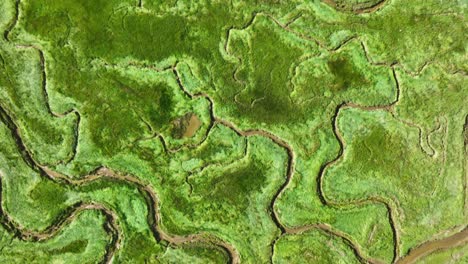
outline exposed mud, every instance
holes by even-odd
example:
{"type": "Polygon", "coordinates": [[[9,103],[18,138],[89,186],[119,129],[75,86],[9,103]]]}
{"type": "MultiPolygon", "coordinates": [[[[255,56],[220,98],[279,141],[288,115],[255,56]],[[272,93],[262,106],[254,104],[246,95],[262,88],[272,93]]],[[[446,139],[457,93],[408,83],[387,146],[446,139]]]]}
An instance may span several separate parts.
{"type": "Polygon", "coordinates": [[[349,6],[345,4],[338,4],[337,1],[333,0],[322,0],[322,2],[330,6],[339,11],[350,12],[351,12],[358,15],[361,14],[369,13],[373,13],[379,10],[384,7],[388,0],[381,0],[369,5],[357,4],[353,6],[349,6]]]}
{"type": "Polygon", "coordinates": [[[172,128],[173,126],[172,133],[173,137],[178,139],[185,138],[189,138],[194,136],[202,124],[198,116],[193,113],[188,113],[183,116],[176,119],[172,122],[172,128]]]}
{"type": "Polygon", "coordinates": [[[409,251],[408,255],[400,259],[395,263],[399,264],[409,264],[416,263],[420,259],[436,251],[448,249],[463,245],[468,243],[468,227],[465,227],[463,230],[448,237],[441,239],[436,240],[428,241],[416,247],[409,251]]]}
{"type": "Polygon", "coordinates": [[[199,119],[196,115],[192,115],[190,118],[188,125],[184,134],[183,133],[183,137],[192,137],[198,130],[201,125],[201,121],[199,119]]]}

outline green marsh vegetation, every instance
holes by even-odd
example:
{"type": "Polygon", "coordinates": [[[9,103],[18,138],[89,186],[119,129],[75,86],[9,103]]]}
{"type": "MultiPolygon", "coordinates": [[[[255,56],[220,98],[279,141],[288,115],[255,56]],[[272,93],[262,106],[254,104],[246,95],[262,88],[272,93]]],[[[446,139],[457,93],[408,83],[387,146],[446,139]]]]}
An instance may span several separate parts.
{"type": "MultiPolygon", "coordinates": [[[[303,1],[87,1],[9,0],[0,2],[2,37],[0,44],[0,156],[1,200],[0,260],[7,263],[91,263],[102,262],[127,263],[304,263],[403,263],[419,245],[460,234],[467,226],[467,135],[468,95],[465,15],[468,6],[462,1],[345,0],[303,1]]],[[[421,263],[464,259],[462,240],[417,259],[421,263]]]]}

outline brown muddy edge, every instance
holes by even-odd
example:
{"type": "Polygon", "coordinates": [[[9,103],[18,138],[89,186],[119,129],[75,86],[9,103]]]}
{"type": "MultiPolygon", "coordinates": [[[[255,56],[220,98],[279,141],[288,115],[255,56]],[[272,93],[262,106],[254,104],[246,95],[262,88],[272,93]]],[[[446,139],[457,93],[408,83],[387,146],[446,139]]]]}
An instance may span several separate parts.
{"type": "Polygon", "coordinates": [[[431,254],[436,252],[441,251],[468,244],[468,227],[466,227],[458,232],[450,236],[444,238],[427,241],[414,248],[411,249],[408,254],[401,258],[395,263],[399,264],[410,264],[415,263],[419,260],[431,254]]]}
{"type": "Polygon", "coordinates": [[[335,0],[322,0],[322,2],[333,8],[338,11],[343,12],[349,12],[353,13],[357,15],[376,12],[383,8],[387,3],[390,0],[381,0],[369,6],[364,6],[355,8],[352,6],[346,6],[342,7],[338,6],[338,5],[335,0]]]}
{"type": "MultiPolygon", "coordinates": [[[[155,193],[150,186],[145,184],[135,177],[127,175],[121,175],[107,168],[102,167],[78,180],[74,180],[67,176],[52,170],[45,166],[40,165],[33,159],[31,154],[24,144],[17,126],[11,117],[1,105],[0,108],[0,119],[9,129],[14,139],[23,160],[30,168],[38,173],[43,177],[52,180],[61,184],[67,184],[77,186],[88,184],[101,178],[116,180],[135,186],[144,196],[150,212],[148,215],[148,222],[154,236],[157,241],[165,241],[171,245],[181,246],[186,243],[199,242],[213,244],[225,250],[228,254],[231,263],[239,263],[240,259],[237,252],[232,246],[209,234],[197,234],[185,236],[180,236],[176,235],[172,236],[168,234],[160,228],[160,222],[159,201],[155,193]]],[[[90,204],[82,204],[80,203],[69,208],[65,214],[61,215],[57,221],[55,222],[42,233],[22,232],[21,227],[17,224],[2,210],[2,219],[4,219],[5,226],[20,238],[27,239],[31,238],[32,241],[44,239],[48,239],[52,234],[56,234],[67,223],[73,220],[77,216],[76,212],[83,209],[92,209],[90,204]]],[[[117,244],[109,247],[105,258],[107,262],[111,261],[120,244],[120,239],[112,239],[117,244]]],[[[114,215],[107,209],[105,213],[108,219],[115,219],[114,215]]],[[[118,230],[113,221],[110,225],[109,230],[118,230]]],[[[104,210],[104,206],[97,204],[91,206],[104,210]]]]}
{"type": "MultiPolygon", "coordinates": [[[[32,159],[31,155],[22,142],[18,129],[4,109],[0,105],[0,116],[7,117],[11,123],[4,123],[9,127],[22,154],[23,160],[34,170],[38,171],[42,175],[56,181],[74,184],[85,184],[101,177],[112,177],[126,182],[135,184],[141,192],[145,193],[153,206],[149,206],[154,213],[154,225],[152,225],[156,239],[161,239],[165,240],[171,244],[181,245],[181,244],[201,241],[212,244],[212,241],[216,241],[215,244],[226,250],[229,254],[231,263],[239,263],[240,259],[236,250],[228,244],[212,238],[206,239],[207,236],[192,235],[186,236],[170,236],[162,231],[159,227],[157,223],[160,218],[158,214],[157,205],[157,197],[149,186],[146,186],[137,179],[130,176],[117,176],[115,172],[103,167],[96,170],[97,175],[87,175],[78,182],[74,182],[67,176],[52,171],[45,167],[38,164],[32,159]],[[10,124],[14,124],[12,129],[10,124]]],[[[338,232],[330,232],[329,228],[324,224],[318,224],[301,227],[289,228],[280,223],[279,217],[274,209],[275,201],[286,188],[292,178],[294,171],[294,162],[295,158],[293,149],[283,140],[267,131],[259,130],[248,130],[244,131],[237,128],[231,123],[215,117],[213,109],[214,105],[213,100],[206,94],[191,95],[183,86],[174,65],[172,68],[180,87],[184,92],[188,96],[192,99],[203,97],[209,101],[212,121],[203,140],[200,144],[204,142],[215,122],[221,123],[232,129],[238,134],[245,137],[256,135],[266,137],[285,149],[288,153],[288,171],[286,181],[278,191],[271,203],[271,210],[272,219],[281,231],[281,235],[301,233],[313,228],[317,228],[339,237],[348,242],[358,258],[362,262],[379,263],[379,260],[366,260],[362,255],[358,245],[353,243],[346,235],[338,232]]],[[[334,124],[340,107],[355,107],[367,110],[390,109],[398,100],[392,104],[380,107],[366,107],[354,105],[351,103],[338,106],[336,113],[332,121],[334,124]]],[[[15,2],[16,14],[14,20],[4,33],[4,37],[8,42],[8,35],[17,22],[19,14],[19,8],[20,0],[15,2]]],[[[380,9],[387,1],[383,0],[369,8],[358,10],[359,13],[367,13],[374,12],[380,9]]],[[[87,209],[97,209],[101,210],[101,205],[82,204],[76,207],[75,211],[87,209]]],[[[321,190],[320,183],[318,192],[322,203],[334,206],[338,206],[338,204],[327,201],[321,190]]],[[[62,225],[76,216],[73,212],[67,217],[53,225],[57,226],[62,225]]],[[[391,211],[390,205],[386,204],[388,210],[390,211],[391,225],[395,233],[395,239],[397,239],[397,234],[391,211]]],[[[158,135],[160,138],[167,152],[175,152],[181,149],[168,149],[162,136],[158,135]]],[[[385,203],[385,201],[379,201],[375,198],[357,202],[359,204],[370,202],[378,202],[385,203]]],[[[106,210],[108,219],[114,219],[110,221],[115,223],[115,215],[106,210]]],[[[329,165],[339,159],[342,154],[343,149],[341,149],[340,154],[335,160],[325,164],[323,170],[329,165]]],[[[41,59],[41,63],[44,68],[44,60],[43,53],[40,49],[36,48],[40,53],[41,59]]],[[[252,24],[258,13],[254,13],[251,20],[244,28],[252,24]]],[[[286,30],[291,31],[287,27],[280,24],[274,18],[267,15],[286,30]]],[[[368,59],[372,64],[377,65],[381,63],[373,63],[368,56],[367,51],[364,46],[364,50],[368,59]]],[[[230,28],[227,32],[227,37],[225,51],[228,42],[230,30],[235,28],[230,28]]],[[[51,227],[50,229],[57,233],[62,227],[57,228],[51,227]]],[[[335,129],[335,134],[343,147],[343,145],[335,129]]],[[[119,243],[118,239],[115,245],[114,253],[119,243]]],[[[51,113],[58,118],[61,114],[51,113]]],[[[272,245],[274,254],[274,243],[278,240],[279,236],[272,245]]],[[[78,112],[75,113],[78,115],[78,125],[80,117],[78,112]]],[[[316,180],[321,183],[321,176],[316,180]]],[[[112,257],[105,257],[109,262],[112,257]]],[[[324,0],[324,2],[335,2],[330,0],[324,0]]],[[[397,91],[397,98],[399,98],[399,88],[397,91]]],[[[392,66],[394,76],[396,80],[394,68],[392,66]]],[[[109,229],[117,230],[116,226],[109,229]]],[[[188,147],[197,147],[198,144],[188,147]]],[[[337,48],[331,51],[339,49],[342,45],[337,48]]],[[[315,39],[310,41],[318,42],[315,39]]],[[[354,38],[350,38],[347,42],[354,38]]]]}

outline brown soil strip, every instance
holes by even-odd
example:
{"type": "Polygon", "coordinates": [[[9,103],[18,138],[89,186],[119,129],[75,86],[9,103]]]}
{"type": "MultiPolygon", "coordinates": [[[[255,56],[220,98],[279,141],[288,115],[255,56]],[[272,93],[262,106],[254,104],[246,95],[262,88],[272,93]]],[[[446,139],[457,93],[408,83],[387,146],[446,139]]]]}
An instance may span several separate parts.
{"type": "Polygon", "coordinates": [[[400,259],[395,263],[399,264],[409,264],[416,263],[419,259],[432,253],[441,250],[449,249],[455,247],[466,244],[468,243],[468,227],[465,227],[463,230],[455,234],[445,238],[437,240],[428,241],[424,243],[417,247],[410,250],[409,254],[404,257],[400,259]]]}
{"type": "Polygon", "coordinates": [[[382,0],[370,6],[364,7],[356,7],[358,8],[349,7],[343,6],[345,7],[338,6],[338,4],[333,0],[322,0],[322,2],[330,6],[338,11],[349,11],[353,13],[358,15],[361,14],[369,13],[373,13],[379,10],[384,7],[384,5],[389,1],[387,0],[382,0]]]}
{"type": "Polygon", "coordinates": [[[333,0],[322,0],[322,2],[334,8],[338,7],[337,6],[336,2],[333,0]]]}
{"type": "Polygon", "coordinates": [[[384,5],[389,1],[387,0],[382,0],[378,2],[371,6],[363,8],[359,8],[352,11],[356,14],[373,13],[379,10],[384,7],[384,5]]]}

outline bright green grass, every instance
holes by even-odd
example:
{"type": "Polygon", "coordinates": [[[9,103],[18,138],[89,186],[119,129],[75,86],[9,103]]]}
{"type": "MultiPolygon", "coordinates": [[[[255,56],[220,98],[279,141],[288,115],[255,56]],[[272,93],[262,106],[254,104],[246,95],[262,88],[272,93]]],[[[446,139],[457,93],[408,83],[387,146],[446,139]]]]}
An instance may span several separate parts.
{"type": "MultiPolygon", "coordinates": [[[[10,31],[7,39],[0,40],[0,104],[18,125],[22,140],[36,161],[73,178],[79,178],[102,165],[124,174],[130,174],[152,187],[161,202],[162,228],[171,234],[182,235],[201,233],[213,236],[235,247],[243,263],[268,262],[272,258],[275,263],[353,263],[357,259],[343,239],[314,230],[298,235],[284,235],[273,245],[280,232],[271,215],[272,209],[278,213],[280,222],[288,227],[322,223],[343,234],[360,247],[364,256],[390,263],[394,258],[394,237],[387,209],[381,202],[353,203],[375,197],[384,199],[396,208],[396,228],[401,240],[399,247],[401,254],[453,226],[466,225],[466,192],[463,188],[466,170],[466,127],[467,103],[465,23],[466,4],[462,1],[416,1],[388,0],[377,13],[357,15],[353,11],[371,6],[380,1],[336,0],[336,9],[320,1],[96,1],[78,1],[20,0],[18,21],[14,22],[15,0],[0,2],[0,29],[10,31]],[[211,109],[215,116],[230,121],[241,129],[260,129],[268,131],[287,142],[295,152],[294,178],[272,207],[272,198],[286,179],[288,157],[284,149],[263,136],[243,137],[222,124],[211,125],[211,109]],[[325,171],[323,182],[325,199],[342,205],[326,205],[319,199],[317,181],[321,168],[340,153],[340,145],[333,132],[332,121],[334,117],[345,142],[343,156],[325,171]],[[181,138],[174,134],[173,121],[193,112],[201,121],[201,128],[191,138],[181,138]],[[344,109],[335,117],[338,106],[345,102],[376,108],[395,103],[393,110],[344,109]],[[192,94],[203,93],[212,98],[213,106],[205,97],[191,98],[180,88],[174,67],[184,89],[192,94]],[[39,49],[43,52],[45,64],[42,68],[39,49]]],[[[144,197],[134,185],[102,179],[81,187],[64,185],[42,177],[25,164],[8,129],[0,123],[0,169],[3,179],[2,203],[6,212],[20,225],[31,230],[44,230],[76,202],[93,202],[104,205],[117,214],[123,238],[114,258],[114,263],[225,263],[228,256],[218,248],[202,242],[175,247],[155,241],[147,220],[148,208],[144,197]]],[[[100,213],[87,211],[81,214],[55,238],[39,243],[15,241],[4,248],[6,262],[95,262],[100,260],[109,238],[102,226],[104,219],[100,213]]],[[[429,262],[448,257],[444,253],[427,257],[429,262]]],[[[10,234],[3,230],[2,242],[6,245],[10,234]]]]}

